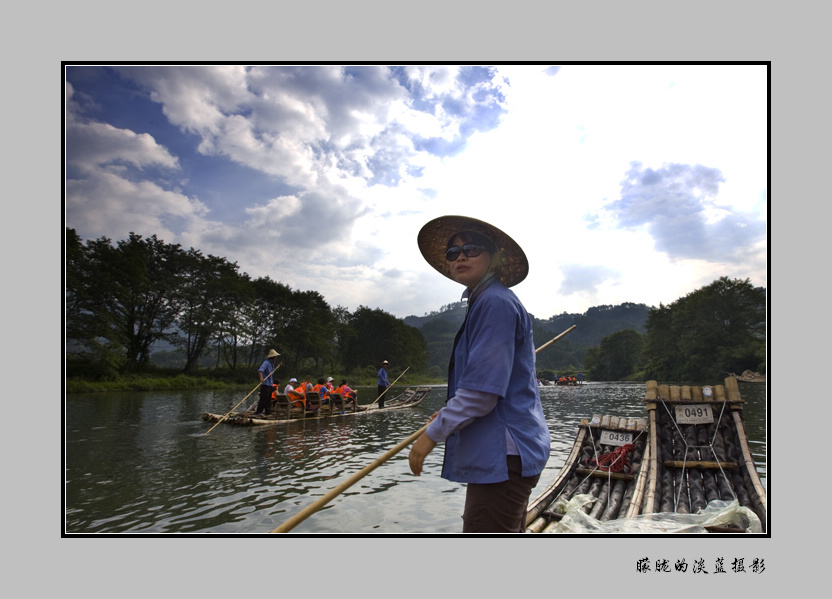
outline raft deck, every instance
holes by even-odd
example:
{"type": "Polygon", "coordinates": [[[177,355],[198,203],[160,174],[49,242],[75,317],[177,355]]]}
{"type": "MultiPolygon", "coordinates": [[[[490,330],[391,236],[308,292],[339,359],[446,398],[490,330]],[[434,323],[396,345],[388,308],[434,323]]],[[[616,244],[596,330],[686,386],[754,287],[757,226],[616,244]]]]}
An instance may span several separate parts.
{"type": "Polygon", "coordinates": [[[581,500],[581,510],[595,520],[604,521],[635,515],[639,509],[647,471],[644,465],[649,452],[648,422],[646,418],[628,418],[594,415],[591,420],[582,420],[571,452],[555,481],[530,503],[527,513],[527,532],[559,532],[559,525],[571,500],[581,500]]]}
{"type": "MultiPolygon", "coordinates": [[[[727,377],[724,385],[704,386],[680,386],[660,385],[655,381],[647,381],[645,400],[650,422],[651,461],[649,479],[642,506],[642,514],[674,513],[679,514],[694,514],[702,512],[711,501],[737,501],[740,507],[748,509],[756,515],[764,533],[767,521],[767,497],[750,450],[742,414],[743,403],[735,377],[727,377]]],[[[734,525],[708,527],[710,532],[746,532],[734,525]]]]}
{"type": "Polygon", "coordinates": [[[202,415],[203,420],[216,423],[220,422],[237,426],[255,426],[284,424],[301,420],[310,420],[350,416],[369,413],[376,413],[414,407],[420,404],[431,391],[431,387],[418,387],[414,389],[407,389],[396,397],[386,400],[384,408],[379,408],[377,404],[359,405],[345,401],[340,395],[332,394],[328,403],[322,403],[318,393],[307,393],[306,408],[293,406],[286,395],[278,394],[272,401],[272,413],[267,416],[255,416],[253,409],[226,415],[216,414],[207,412],[202,415]]]}
{"type": "Polygon", "coordinates": [[[750,450],[742,416],[742,401],[735,377],[728,377],[724,385],[702,386],[682,386],[660,385],[655,381],[646,382],[645,402],[648,413],[647,419],[625,419],[607,416],[582,421],[572,450],[556,480],[528,505],[527,532],[632,533],[765,533],[767,520],[767,497],[750,450]],[[629,449],[630,473],[605,472],[601,465],[624,453],[623,445],[614,446],[604,442],[629,433],[633,434],[629,449]]]}

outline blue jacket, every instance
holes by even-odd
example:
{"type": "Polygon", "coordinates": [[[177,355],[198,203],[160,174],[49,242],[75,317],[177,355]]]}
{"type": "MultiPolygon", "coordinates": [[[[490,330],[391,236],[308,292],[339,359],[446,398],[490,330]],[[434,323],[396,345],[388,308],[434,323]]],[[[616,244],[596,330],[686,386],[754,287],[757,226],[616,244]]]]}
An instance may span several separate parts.
{"type": "Polygon", "coordinates": [[[466,318],[456,339],[449,368],[449,399],[460,388],[496,394],[499,398],[496,407],[486,415],[478,418],[446,439],[442,477],[455,482],[472,483],[492,483],[508,480],[506,457],[506,429],[511,436],[522,459],[522,476],[533,476],[541,473],[550,455],[550,437],[539,396],[535,368],[535,355],[531,319],[516,295],[496,280],[471,301],[466,318]]]}
{"type": "Polygon", "coordinates": [[[258,371],[263,373],[264,378],[263,385],[269,386],[273,385],[273,372],[276,368],[276,364],[273,364],[270,359],[266,359],[261,365],[258,371]]]}
{"type": "Polygon", "coordinates": [[[388,377],[386,369],[383,366],[378,373],[378,380],[377,385],[382,386],[380,385],[389,386],[388,377]]]}

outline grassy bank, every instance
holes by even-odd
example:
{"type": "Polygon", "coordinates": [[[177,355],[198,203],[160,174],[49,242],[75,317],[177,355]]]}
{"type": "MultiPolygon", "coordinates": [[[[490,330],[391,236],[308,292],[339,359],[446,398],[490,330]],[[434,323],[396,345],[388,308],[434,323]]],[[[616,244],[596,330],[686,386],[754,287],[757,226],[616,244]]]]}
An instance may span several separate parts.
{"type": "MultiPolygon", "coordinates": [[[[209,376],[190,376],[182,374],[175,375],[142,375],[118,377],[112,380],[102,381],[74,377],[66,379],[66,393],[89,393],[123,391],[166,391],[200,389],[253,389],[257,383],[256,379],[243,383],[238,381],[217,379],[209,376]]],[[[434,384],[445,384],[445,381],[424,376],[406,374],[397,382],[396,386],[412,386],[434,384]]],[[[348,377],[350,385],[356,387],[376,387],[376,378],[360,377],[354,379],[348,377]]],[[[342,380],[334,376],[336,384],[342,380]]],[[[286,383],[281,379],[281,386],[286,383]]]]}
{"type": "Polygon", "coordinates": [[[103,381],[98,381],[73,378],[66,380],[66,393],[89,393],[119,391],[148,391],[171,390],[208,389],[224,389],[245,388],[244,384],[212,379],[205,377],[180,375],[173,376],[138,376],[120,377],[113,380],[103,381]]]}

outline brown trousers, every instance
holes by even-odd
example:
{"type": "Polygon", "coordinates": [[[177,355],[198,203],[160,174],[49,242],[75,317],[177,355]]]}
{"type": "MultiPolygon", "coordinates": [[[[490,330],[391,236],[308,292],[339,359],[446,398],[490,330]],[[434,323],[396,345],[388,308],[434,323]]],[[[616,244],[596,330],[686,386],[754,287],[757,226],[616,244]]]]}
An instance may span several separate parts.
{"type": "Polygon", "coordinates": [[[521,476],[522,466],[520,456],[510,455],[507,458],[509,480],[497,483],[483,484],[468,483],[467,488],[465,506],[463,516],[463,533],[525,533],[526,510],[531,492],[538,482],[541,475],[526,477],[521,476]]]}

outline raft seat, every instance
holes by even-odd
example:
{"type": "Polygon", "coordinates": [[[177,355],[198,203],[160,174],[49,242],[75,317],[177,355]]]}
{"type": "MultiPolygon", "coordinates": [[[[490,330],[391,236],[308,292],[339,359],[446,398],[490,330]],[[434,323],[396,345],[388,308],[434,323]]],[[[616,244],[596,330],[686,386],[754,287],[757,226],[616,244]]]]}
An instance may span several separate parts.
{"type": "Polygon", "coordinates": [[[329,393],[329,400],[331,407],[332,413],[339,413],[344,411],[345,407],[345,403],[343,398],[340,394],[334,393],[329,393]]]}
{"type": "Polygon", "coordinates": [[[305,411],[307,416],[311,415],[315,415],[321,408],[321,401],[319,393],[310,391],[306,393],[306,406],[305,411]]]}
{"type": "Polygon", "coordinates": [[[357,396],[353,395],[352,398],[343,398],[344,404],[343,408],[344,412],[353,412],[357,411],[357,396]]]}
{"type": "Polygon", "coordinates": [[[277,418],[292,418],[303,417],[303,407],[294,407],[286,394],[277,394],[274,403],[274,411],[277,418]]]}

